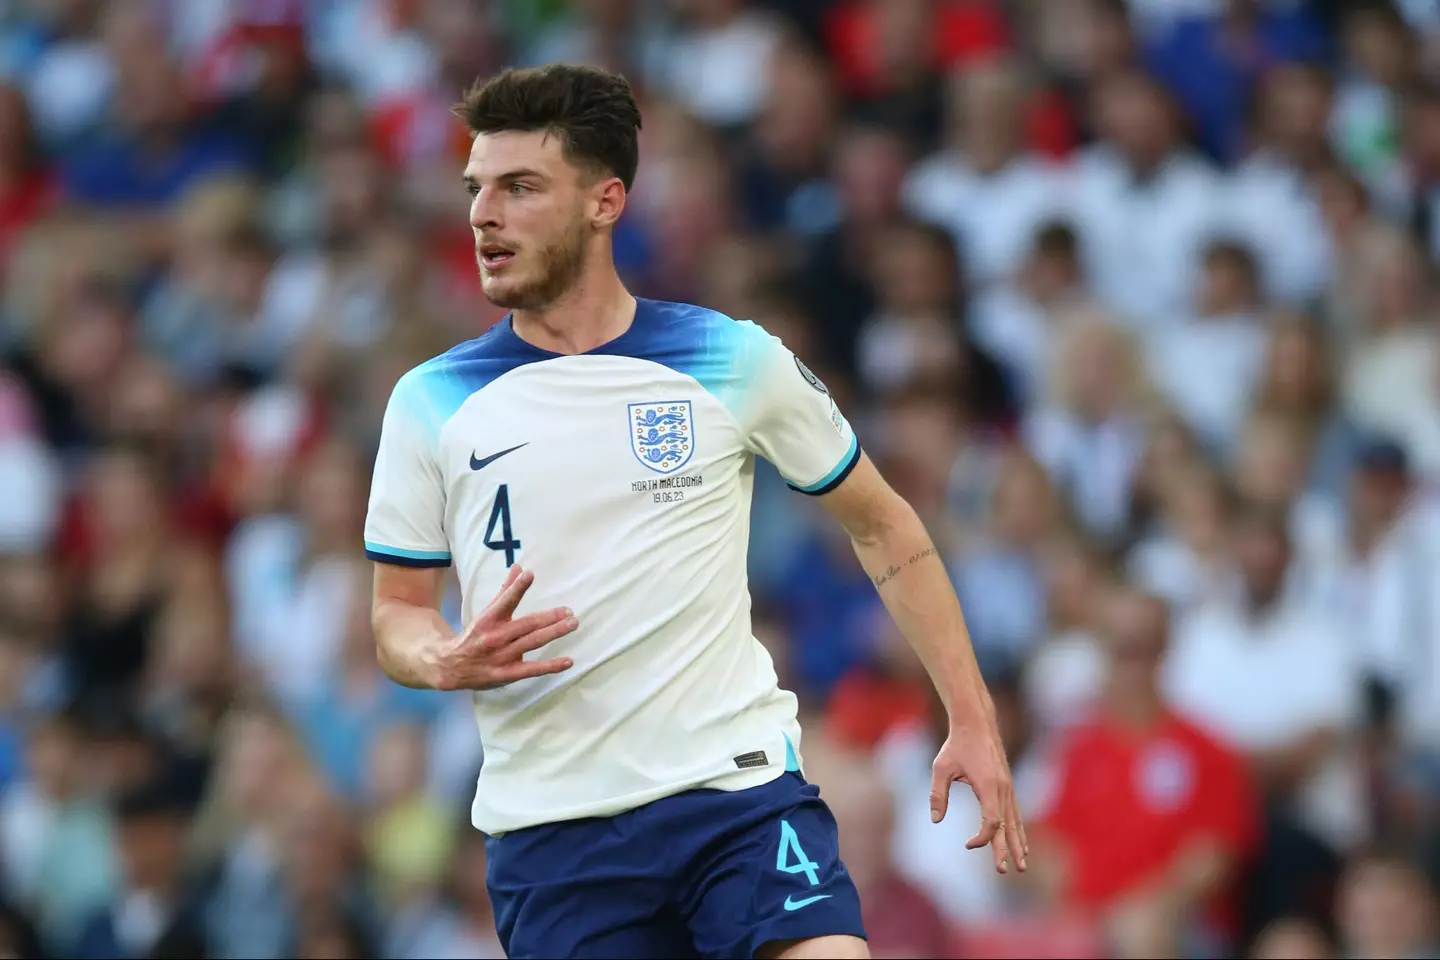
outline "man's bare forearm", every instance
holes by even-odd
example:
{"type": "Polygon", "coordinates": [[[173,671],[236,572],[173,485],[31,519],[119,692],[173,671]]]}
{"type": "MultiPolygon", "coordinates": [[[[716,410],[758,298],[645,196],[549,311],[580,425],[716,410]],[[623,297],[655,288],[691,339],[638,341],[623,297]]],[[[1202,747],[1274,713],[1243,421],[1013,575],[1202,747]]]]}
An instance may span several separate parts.
{"type": "Polygon", "coordinates": [[[947,709],[952,725],[963,726],[994,721],[993,704],[981,677],[959,602],[940,555],[917,515],[908,506],[898,511],[890,522],[853,539],[855,552],[894,620],[927,669],[947,709]]]}
{"type": "Polygon", "coordinates": [[[388,599],[377,602],[373,612],[372,621],[380,666],[391,679],[404,686],[419,689],[432,689],[436,687],[436,652],[440,646],[453,638],[454,632],[438,611],[399,600],[388,599]]]}

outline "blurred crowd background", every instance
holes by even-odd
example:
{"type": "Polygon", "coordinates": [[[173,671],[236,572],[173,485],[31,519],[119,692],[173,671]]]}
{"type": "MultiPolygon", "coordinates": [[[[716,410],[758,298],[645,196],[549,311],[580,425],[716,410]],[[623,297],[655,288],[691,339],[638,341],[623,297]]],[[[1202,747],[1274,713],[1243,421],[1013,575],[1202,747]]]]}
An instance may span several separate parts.
{"type": "Polygon", "coordinates": [[[9,0],[0,7],[0,956],[86,957],[497,957],[481,839],[465,818],[481,753],[465,696],[400,690],[376,669],[360,530],[382,409],[398,374],[497,320],[478,288],[460,173],[468,139],[448,108],[470,81],[508,65],[580,60],[624,70],[644,100],[642,166],[615,248],[633,291],[757,318],[826,379],[884,473],[923,515],[948,561],[995,701],[1032,836],[1027,876],[996,877],[988,852],[963,850],[980,817],[963,784],[943,825],[928,824],[929,768],[945,719],[839,530],[765,468],[757,472],[751,580],[757,631],[805,709],[807,770],[835,809],[878,957],[1435,957],[1440,946],[1440,290],[1440,6],[1427,0],[770,0],[9,0]]]}

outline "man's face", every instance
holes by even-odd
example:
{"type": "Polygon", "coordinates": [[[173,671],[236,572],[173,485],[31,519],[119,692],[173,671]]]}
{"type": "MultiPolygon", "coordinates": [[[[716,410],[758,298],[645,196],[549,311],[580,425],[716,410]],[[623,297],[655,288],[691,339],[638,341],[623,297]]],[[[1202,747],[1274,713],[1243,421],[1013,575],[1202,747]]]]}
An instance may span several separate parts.
{"type": "Polygon", "coordinates": [[[483,290],[490,301],[503,308],[534,310],[548,306],[570,289],[582,272],[595,204],[592,179],[564,158],[559,139],[543,131],[525,132],[508,131],[475,136],[464,176],[471,196],[470,218],[483,290]]]}
{"type": "MultiPolygon", "coordinates": [[[[1153,677],[1165,650],[1168,625],[1168,611],[1164,603],[1156,598],[1132,593],[1121,593],[1104,604],[1102,627],[1110,656],[1112,676],[1121,676],[1129,680],[1143,680],[1153,677]]],[[[1124,686],[1133,689],[1133,684],[1127,682],[1124,686]]]]}
{"type": "Polygon", "coordinates": [[[1273,599],[1279,592],[1290,563],[1290,545],[1284,531],[1266,523],[1252,521],[1241,524],[1236,545],[1237,561],[1249,592],[1258,600],[1273,599]]]}

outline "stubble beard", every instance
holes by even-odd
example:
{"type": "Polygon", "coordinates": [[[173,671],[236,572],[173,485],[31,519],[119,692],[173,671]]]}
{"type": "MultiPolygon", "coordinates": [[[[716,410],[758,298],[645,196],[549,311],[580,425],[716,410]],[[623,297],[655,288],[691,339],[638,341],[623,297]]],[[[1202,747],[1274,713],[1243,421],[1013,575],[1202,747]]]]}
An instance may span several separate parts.
{"type": "MultiPolygon", "coordinates": [[[[510,310],[539,311],[553,303],[572,289],[582,273],[584,265],[586,232],[583,222],[576,220],[555,242],[538,252],[538,276],[495,291],[485,290],[486,297],[496,306],[510,310]]],[[[484,266],[481,266],[483,287],[484,266]]]]}

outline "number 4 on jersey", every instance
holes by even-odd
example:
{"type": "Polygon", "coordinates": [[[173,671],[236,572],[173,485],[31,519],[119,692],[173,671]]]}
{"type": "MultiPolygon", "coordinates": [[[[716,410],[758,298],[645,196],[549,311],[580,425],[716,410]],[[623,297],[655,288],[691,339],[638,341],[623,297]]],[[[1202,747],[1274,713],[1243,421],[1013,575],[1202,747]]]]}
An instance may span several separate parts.
{"type": "Polygon", "coordinates": [[[781,828],[781,838],[777,854],[776,869],[791,874],[804,873],[812,886],[819,885],[818,864],[808,858],[800,844],[797,834],[787,821],[782,820],[780,824],[781,828]],[[795,862],[787,862],[793,854],[795,862]]]}
{"type": "Polygon", "coordinates": [[[490,549],[505,552],[505,564],[507,569],[515,563],[515,556],[522,544],[513,534],[508,492],[508,484],[502,484],[497,489],[496,496],[483,538],[484,545],[490,549]],[[495,539],[498,529],[499,539],[495,539]]]}

